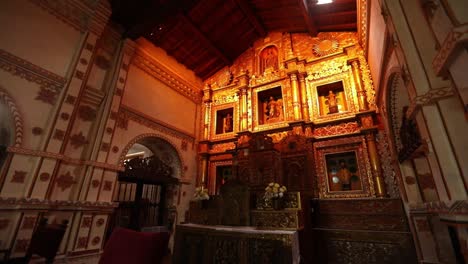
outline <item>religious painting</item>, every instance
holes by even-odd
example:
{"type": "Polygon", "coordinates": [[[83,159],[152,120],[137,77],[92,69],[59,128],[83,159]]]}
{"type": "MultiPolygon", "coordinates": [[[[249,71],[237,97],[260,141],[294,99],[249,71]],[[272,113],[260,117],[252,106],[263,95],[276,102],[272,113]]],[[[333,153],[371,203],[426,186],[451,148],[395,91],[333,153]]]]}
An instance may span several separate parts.
{"type": "Polygon", "coordinates": [[[314,150],[316,162],[316,170],[318,178],[320,191],[319,196],[322,198],[348,198],[371,197],[375,195],[374,186],[366,144],[363,135],[343,138],[326,140],[314,143],[314,150]]]}
{"type": "Polygon", "coordinates": [[[346,96],[345,97],[343,82],[339,81],[335,82],[317,86],[317,90],[319,102],[320,115],[328,115],[332,114],[341,113],[347,111],[347,107],[346,96]]]}
{"type": "Polygon", "coordinates": [[[281,87],[277,87],[259,92],[258,93],[258,120],[260,125],[264,124],[275,123],[284,120],[284,113],[283,100],[282,96],[281,87]]]}
{"type": "Polygon", "coordinates": [[[354,151],[339,153],[327,154],[325,158],[327,170],[326,169],[327,174],[329,190],[333,192],[334,191],[349,191],[362,190],[361,179],[359,173],[357,160],[356,155],[354,151]]]}
{"type": "Polygon", "coordinates": [[[263,49],[260,54],[260,72],[263,73],[268,72],[272,72],[278,70],[278,49],[276,46],[272,45],[263,49]]]}
{"type": "Polygon", "coordinates": [[[224,109],[216,111],[216,124],[215,133],[218,134],[223,134],[233,132],[233,108],[226,108],[228,109],[224,109]]]}
{"type": "Polygon", "coordinates": [[[209,161],[209,169],[207,185],[209,194],[212,195],[217,195],[220,193],[220,189],[228,180],[232,179],[232,160],[223,160],[219,161],[209,161]]]}

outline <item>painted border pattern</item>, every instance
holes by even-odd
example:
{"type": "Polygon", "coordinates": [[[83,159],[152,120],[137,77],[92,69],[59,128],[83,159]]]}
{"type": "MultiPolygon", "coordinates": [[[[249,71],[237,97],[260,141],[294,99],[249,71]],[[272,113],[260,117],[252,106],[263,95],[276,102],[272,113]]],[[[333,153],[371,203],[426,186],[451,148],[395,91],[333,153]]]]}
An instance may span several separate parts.
{"type": "Polygon", "coordinates": [[[42,151],[36,150],[27,149],[18,147],[8,147],[6,151],[17,154],[35,156],[39,157],[55,159],[60,160],[68,164],[83,165],[91,166],[105,169],[113,171],[123,171],[124,169],[123,167],[116,165],[105,163],[88,160],[83,160],[71,158],[62,154],[42,151]]]}
{"type": "Polygon", "coordinates": [[[4,101],[9,109],[14,121],[15,131],[15,142],[14,146],[19,148],[22,144],[23,134],[23,120],[21,115],[12,97],[8,94],[6,90],[1,87],[0,88],[0,100],[4,101]]]}
{"type": "Polygon", "coordinates": [[[0,69],[1,69],[15,76],[17,76],[30,82],[34,82],[42,87],[53,90],[54,92],[59,93],[64,86],[66,82],[66,78],[63,77],[51,72],[31,63],[12,54],[0,48],[0,69]]]}

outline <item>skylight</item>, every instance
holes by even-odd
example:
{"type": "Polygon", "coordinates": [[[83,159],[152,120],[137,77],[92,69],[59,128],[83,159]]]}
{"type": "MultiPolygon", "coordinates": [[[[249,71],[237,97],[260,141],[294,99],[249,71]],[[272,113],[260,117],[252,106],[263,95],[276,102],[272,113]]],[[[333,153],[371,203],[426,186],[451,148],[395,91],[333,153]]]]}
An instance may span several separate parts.
{"type": "Polygon", "coordinates": [[[333,2],[333,0],[317,0],[317,5],[328,4],[333,2]]]}

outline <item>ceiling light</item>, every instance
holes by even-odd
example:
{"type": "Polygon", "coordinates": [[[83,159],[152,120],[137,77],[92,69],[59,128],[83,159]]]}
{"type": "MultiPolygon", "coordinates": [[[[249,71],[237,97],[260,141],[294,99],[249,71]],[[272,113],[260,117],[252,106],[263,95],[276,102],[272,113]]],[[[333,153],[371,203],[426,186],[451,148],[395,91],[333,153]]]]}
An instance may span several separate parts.
{"type": "Polygon", "coordinates": [[[316,2],[317,5],[328,4],[333,2],[333,0],[317,0],[317,4],[316,2]]]}

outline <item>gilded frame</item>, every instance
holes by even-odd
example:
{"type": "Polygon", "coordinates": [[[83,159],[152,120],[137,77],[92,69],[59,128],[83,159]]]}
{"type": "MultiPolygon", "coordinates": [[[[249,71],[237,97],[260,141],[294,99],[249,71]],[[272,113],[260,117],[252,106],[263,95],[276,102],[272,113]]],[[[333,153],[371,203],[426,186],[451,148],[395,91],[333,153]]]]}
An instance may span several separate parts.
{"type": "Polygon", "coordinates": [[[239,130],[239,124],[240,126],[239,117],[240,117],[239,108],[236,102],[231,102],[233,103],[228,103],[216,105],[212,105],[211,107],[211,111],[210,134],[210,138],[213,140],[220,140],[229,138],[233,138],[239,130]],[[229,108],[233,108],[233,112],[232,121],[233,131],[228,133],[216,134],[217,118],[216,119],[217,112],[222,110],[229,109],[229,108]]]}
{"type": "Polygon", "coordinates": [[[309,114],[311,117],[312,121],[319,123],[334,121],[354,116],[358,109],[357,94],[354,83],[354,80],[351,71],[346,71],[341,73],[333,75],[316,80],[307,80],[308,84],[309,94],[309,114]],[[320,106],[318,93],[317,88],[319,86],[328,84],[332,83],[340,81],[344,84],[343,85],[345,97],[348,109],[345,112],[328,115],[320,115],[320,106]]]}
{"type": "Polygon", "coordinates": [[[233,164],[232,161],[233,160],[225,160],[221,161],[209,161],[209,162],[208,189],[210,195],[211,195],[215,194],[216,190],[216,170],[218,166],[228,166],[233,164]]]}
{"type": "Polygon", "coordinates": [[[374,197],[375,195],[374,183],[372,175],[365,137],[363,136],[356,136],[344,138],[317,142],[314,145],[314,150],[316,162],[315,164],[319,187],[319,198],[355,198],[374,197]],[[362,186],[362,190],[336,191],[331,191],[328,175],[328,171],[326,159],[326,155],[333,154],[346,153],[348,152],[354,152],[358,166],[358,170],[362,186]]]}
{"type": "Polygon", "coordinates": [[[288,120],[290,119],[290,115],[288,97],[289,97],[287,92],[289,88],[289,79],[282,79],[284,80],[279,80],[275,82],[257,87],[252,90],[251,99],[252,103],[251,107],[252,115],[252,131],[262,131],[269,130],[277,128],[288,127],[288,120]],[[281,87],[283,106],[283,112],[284,120],[279,122],[266,124],[259,124],[259,116],[258,105],[259,107],[258,93],[267,90],[272,89],[277,87],[281,87]]]}

